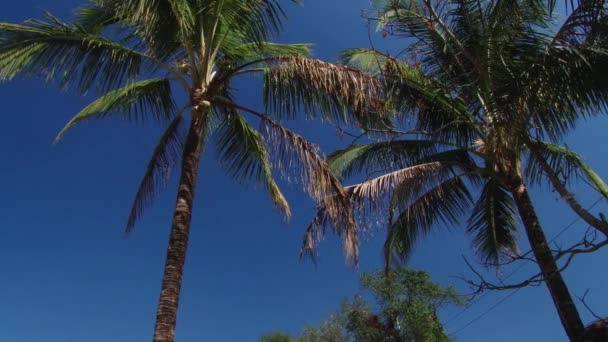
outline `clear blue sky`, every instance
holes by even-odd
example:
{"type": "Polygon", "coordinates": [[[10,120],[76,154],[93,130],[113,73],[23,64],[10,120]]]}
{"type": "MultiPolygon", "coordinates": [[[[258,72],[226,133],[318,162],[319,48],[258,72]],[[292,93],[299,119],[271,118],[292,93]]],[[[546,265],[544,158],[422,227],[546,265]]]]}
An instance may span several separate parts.
{"type": "MultiPolygon", "coordinates": [[[[148,158],[159,135],[159,128],[112,120],[87,123],[70,132],[58,146],[50,145],[56,133],[73,114],[89,101],[33,79],[0,84],[0,154],[2,161],[0,184],[0,262],[3,276],[0,285],[0,342],[114,342],[149,341],[151,337],[175,191],[171,184],[128,239],[123,238],[123,229],[133,197],[148,158]]],[[[320,246],[321,260],[317,267],[297,257],[303,232],[314,211],[314,205],[296,189],[287,192],[295,215],[289,225],[285,224],[263,193],[244,189],[223,175],[216,165],[212,149],[203,162],[196,200],[191,241],[179,313],[177,341],[255,341],[264,331],[283,330],[296,334],[305,324],[315,324],[336,308],[341,300],[357,291],[358,271],[380,267],[382,230],[362,245],[362,263],[358,270],[345,266],[339,241],[331,236],[320,246]]],[[[303,8],[285,5],[290,18],[281,42],[314,42],[318,57],[331,60],[341,49],[369,46],[367,30],[359,14],[370,2],[359,0],[307,1],[303,8]]],[[[566,341],[546,288],[537,287],[522,290],[456,336],[458,341],[566,341]]],[[[462,232],[443,232],[430,236],[419,245],[410,265],[428,270],[437,281],[466,288],[452,277],[466,273],[460,254],[469,253],[469,242],[462,232]]],[[[601,314],[608,314],[608,276],[604,268],[608,251],[577,259],[565,277],[574,295],[581,295],[589,287],[591,305],[601,314]]],[[[605,137],[606,117],[582,124],[569,141],[604,178],[608,177],[605,137]]],[[[20,0],[0,11],[0,20],[13,22],[40,15],[45,9],[65,18],[80,1],[20,0]]],[[[554,194],[540,191],[533,194],[549,238],[573,219],[572,213],[557,202],[554,194]]],[[[321,144],[326,151],[348,143],[337,139],[333,130],[311,122],[294,125],[299,131],[321,144]]],[[[509,293],[490,293],[446,327],[449,332],[455,331],[509,293]]],[[[242,101],[259,107],[261,92],[255,80],[241,84],[242,101]]],[[[557,240],[566,244],[587,228],[580,222],[557,240]]],[[[537,271],[529,265],[512,277],[520,279],[537,271]]],[[[586,206],[596,199],[595,195],[580,191],[586,206]]],[[[593,317],[580,305],[586,323],[593,317]]],[[[447,310],[441,317],[450,318],[456,310],[447,310]]]]}

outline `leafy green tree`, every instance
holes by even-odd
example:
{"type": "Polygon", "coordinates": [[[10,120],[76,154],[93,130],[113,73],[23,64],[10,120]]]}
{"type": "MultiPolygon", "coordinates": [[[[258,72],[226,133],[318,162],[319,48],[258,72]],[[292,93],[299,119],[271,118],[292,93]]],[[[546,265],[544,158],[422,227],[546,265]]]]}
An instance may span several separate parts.
{"type": "MultiPolygon", "coordinates": [[[[93,0],[76,11],[74,21],[66,22],[48,13],[43,20],[29,20],[20,24],[0,23],[0,80],[10,80],[19,76],[39,77],[56,82],[63,88],[74,88],[81,94],[96,92],[102,95],[75,115],[58,135],[59,140],[69,128],[86,120],[115,117],[137,121],[159,121],[167,127],[154,150],[136,195],[126,227],[128,233],[167,181],[171,170],[177,165],[181,166],[176,202],[165,265],[153,341],[173,341],[184,265],[188,243],[194,196],[201,155],[210,140],[215,140],[220,163],[237,181],[266,189],[275,205],[289,218],[290,209],[273,176],[274,171],[288,179],[299,179],[308,193],[317,201],[332,193],[344,194],[340,183],[330,172],[317,147],[281,125],[280,120],[294,119],[302,107],[309,117],[353,124],[358,118],[345,116],[342,105],[360,107],[359,112],[363,112],[363,99],[378,83],[359,70],[335,66],[310,58],[309,45],[268,43],[268,39],[280,31],[283,14],[278,0],[93,0]],[[259,112],[238,102],[232,85],[235,78],[252,74],[263,74],[266,111],[259,112]],[[186,102],[177,106],[174,94],[186,94],[186,102]]],[[[344,249],[349,256],[356,256],[356,239],[353,216],[342,214],[350,203],[342,194],[327,213],[343,226],[348,242],[344,249]]]]}
{"type": "MultiPolygon", "coordinates": [[[[362,274],[361,279],[361,287],[374,298],[374,303],[368,303],[362,293],[352,298],[343,302],[339,311],[334,313],[317,327],[305,328],[301,336],[284,340],[294,342],[347,342],[351,341],[370,342],[447,342],[452,340],[445,334],[443,327],[436,314],[438,310],[449,305],[461,305],[464,299],[451,288],[445,288],[431,281],[427,273],[401,267],[390,271],[388,276],[383,272],[376,271],[362,274]]],[[[286,335],[275,334],[276,338],[290,338],[286,335]]],[[[261,338],[260,342],[273,341],[261,338]]]]}
{"type": "MultiPolygon", "coordinates": [[[[359,227],[369,227],[383,218],[388,230],[385,251],[387,266],[397,257],[405,261],[419,237],[441,226],[465,226],[481,259],[492,266],[518,254],[517,242],[518,220],[523,223],[524,230],[567,335],[574,341],[582,341],[583,324],[545,236],[528,189],[532,185],[549,184],[587,224],[608,235],[608,222],[586,210],[571,192],[574,181],[581,178],[608,200],[608,186],[576,153],[562,145],[563,137],[574,128],[578,120],[606,113],[608,102],[608,23],[606,1],[579,1],[557,30],[552,10],[541,0],[486,1],[468,0],[385,0],[379,2],[378,28],[385,34],[405,38],[408,45],[397,58],[371,49],[354,49],[343,53],[344,63],[375,73],[383,84],[383,91],[375,97],[379,110],[394,113],[394,124],[383,129],[367,129],[368,133],[380,134],[380,142],[352,145],[331,155],[328,160],[336,175],[343,178],[366,173],[368,180],[345,189],[356,207],[359,227]]],[[[328,223],[322,204],[319,213],[310,226],[305,239],[305,250],[312,255],[316,242],[328,223]]]]}
{"type": "Polygon", "coordinates": [[[262,336],[259,340],[259,342],[292,342],[292,338],[288,335],[283,333],[278,332],[280,333],[273,333],[262,336]]]}

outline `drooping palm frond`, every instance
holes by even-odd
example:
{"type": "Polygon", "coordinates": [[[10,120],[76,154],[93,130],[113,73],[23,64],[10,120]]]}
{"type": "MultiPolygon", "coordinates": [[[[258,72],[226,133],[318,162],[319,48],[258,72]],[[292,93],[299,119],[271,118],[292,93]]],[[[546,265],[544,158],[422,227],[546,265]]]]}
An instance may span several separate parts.
{"type": "Polygon", "coordinates": [[[458,225],[462,216],[473,204],[472,198],[466,183],[459,177],[452,177],[442,182],[438,182],[424,189],[404,185],[395,190],[388,213],[389,217],[387,236],[384,247],[385,263],[387,267],[391,266],[393,256],[402,261],[407,260],[413,249],[416,241],[434,228],[436,224],[441,223],[449,227],[458,225]]]}
{"type": "MultiPolygon", "coordinates": [[[[455,125],[452,130],[459,126],[467,127],[466,123],[474,123],[474,118],[469,109],[465,104],[464,99],[447,86],[431,77],[419,66],[415,63],[408,63],[369,48],[349,49],[342,52],[341,60],[345,65],[360,68],[378,75],[382,81],[384,97],[389,105],[388,109],[396,111],[402,120],[411,120],[414,115],[419,121],[412,126],[432,132],[444,127],[446,123],[451,122],[455,125]]],[[[448,136],[449,130],[436,133],[448,136]]]]}
{"type": "Polygon", "coordinates": [[[508,190],[504,188],[501,184],[493,179],[489,179],[482,190],[479,198],[476,203],[468,222],[467,232],[473,235],[473,245],[478,254],[485,262],[496,265],[501,261],[504,256],[514,256],[518,254],[517,239],[517,209],[515,203],[508,190]]]}
{"type": "Polygon", "coordinates": [[[530,143],[530,156],[525,170],[525,174],[531,182],[538,184],[551,179],[547,175],[547,167],[559,177],[561,182],[566,186],[572,181],[578,178],[582,178],[586,181],[599,193],[608,200],[608,186],[598,174],[588,165],[584,162],[582,157],[565,147],[547,142],[536,141],[530,143]]]}
{"type": "Polygon", "coordinates": [[[583,2],[573,10],[553,37],[552,47],[578,47],[592,42],[588,38],[596,32],[598,25],[601,25],[601,18],[605,17],[607,9],[605,0],[588,0],[583,2]]]}
{"type": "Polygon", "coordinates": [[[608,235],[608,223],[601,215],[595,216],[582,206],[573,193],[569,191],[569,186],[573,178],[583,178],[591,187],[602,195],[606,199],[608,199],[608,187],[601,178],[587,165],[582,160],[577,154],[564,147],[544,142],[533,142],[529,144],[530,148],[530,155],[526,171],[527,176],[539,183],[543,181],[550,183],[552,187],[570,207],[577,215],[592,227],[608,235]]]}
{"type": "Polygon", "coordinates": [[[96,87],[103,92],[124,84],[126,80],[133,81],[139,74],[141,69],[144,65],[150,72],[159,67],[151,57],[99,35],[86,32],[84,27],[65,23],[49,14],[46,21],[30,20],[22,24],[0,23],[0,79],[12,79],[18,75],[35,76],[42,76],[49,80],[58,80],[62,87],[66,87],[75,82],[76,87],[81,93],[85,93],[92,87],[96,87]]]}
{"type": "Polygon", "coordinates": [[[380,82],[373,76],[357,69],[330,64],[319,60],[299,57],[273,58],[271,67],[266,71],[264,79],[265,87],[264,96],[266,111],[280,118],[294,118],[302,109],[310,116],[317,117],[320,110],[324,118],[334,122],[353,124],[359,123],[363,125],[371,119],[367,114],[374,111],[379,110],[371,105],[369,99],[378,99],[380,95],[380,82]],[[348,116],[347,107],[355,114],[356,120],[348,116]]]}
{"type": "Polygon", "coordinates": [[[528,48],[523,49],[518,64],[510,63],[512,70],[520,77],[514,78],[515,82],[501,82],[514,93],[505,94],[504,99],[519,99],[510,103],[515,106],[524,107],[529,114],[529,129],[534,130],[538,138],[557,141],[574,128],[578,119],[608,112],[608,82],[602,75],[608,71],[608,51],[600,27],[606,27],[608,9],[604,0],[583,1],[573,11],[556,33],[544,37],[531,33],[527,34],[528,48]]]}
{"type": "Polygon", "coordinates": [[[458,175],[465,175],[473,185],[478,182],[477,167],[466,150],[447,150],[422,158],[407,166],[392,172],[380,171],[382,175],[355,185],[347,187],[358,221],[363,227],[368,228],[384,222],[389,216],[383,214],[392,211],[396,206],[394,194],[398,191],[403,193],[410,192],[416,194],[414,197],[433,187],[433,184],[441,183],[458,175]]]}
{"type": "Polygon", "coordinates": [[[241,182],[248,183],[266,188],[273,201],[287,219],[291,217],[291,211],[287,201],[273,178],[269,156],[265,143],[259,133],[252,127],[247,122],[238,112],[232,111],[220,126],[217,131],[217,145],[220,162],[227,171],[229,175],[241,182]]]}
{"type": "Polygon", "coordinates": [[[338,177],[342,179],[347,178],[357,173],[367,173],[388,172],[403,168],[409,165],[414,165],[436,153],[438,147],[435,141],[415,140],[396,140],[392,141],[358,145],[352,145],[343,150],[339,150],[329,155],[327,159],[333,173],[338,177]]]}
{"type": "Polygon", "coordinates": [[[150,79],[129,84],[121,88],[111,91],[94,101],[83,109],[71,119],[59,133],[54,141],[57,142],[61,139],[68,129],[83,121],[91,119],[104,118],[109,115],[118,113],[122,114],[121,117],[131,120],[140,121],[152,119],[161,120],[168,120],[175,107],[171,93],[170,82],[168,79],[150,79]]]}
{"type": "Polygon", "coordinates": [[[133,229],[137,221],[142,215],[144,210],[152,204],[155,196],[161,188],[165,187],[169,178],[171,170],[181,157],[185,135],[182,128],[183,118],[179,112],[165,131],[156,147],[148,164],[146,170],[135,197],[125,230],[128,235],[133,229]]]}
{"type": "Polygon", "coordinates": [[[461,80],[463,84],[474,82],[476,77],[471,67],[478,62],[455,33],[450,25],[451,1],[442,0],[438,1],[409,1],[390,0],[382,1],[379,7],[378,22],[378,28],[397,36],[414,39],[406,50],[412,55],[413,60],[420,61],[427,73],[434,75],[440,75],[461,80]]]}
{"type": "MultiPolygon", "coordinates": [[[[322,222],[333,226],[338,234],[343,237],[344,252],[348,260],[358,261],[358,244],[356,227],[350,202],[340,182],[331,172],[326,162],[321,158],[319,148],[293,132],[275,122],[268,119],[262,119],[260,131],[268,148],[271,160],[275,161],[273,167],[286,179],[293,182],[301,182],[306,193],[318,202],[322,201],[326,220],[322,222]],[[297,174],[301,177],[293,177],[297,174]]],[[[305,245],[314,246],[314,241],[305,241],[305,245]]],[[[304,252],[313,251],[315,248],[303,249],[304,252]]],[[[309,227],[309,231],[318,228],[309,227]]]]}
{"type": "MultiPolygon", "coordinates": [[[[458,176],[465,175],[472,185],[478,182],[474,171],[478,169],[466,150],[449,150],[432,154],[428,151],[422,151],[418,159],[413,155],[409,157],[412,165],[390,172],[386,170],[380,170],[381,176],[345,188],[345,193],[351,202],[353,213],[360,231],[367,232],[374,227],[392,223],[392,213],[399,212],[416,198],[422,197],[425,192],[429,192],[429,196],[442,190],[433,188],[458,176]]],[[[389,144],[384,145],[380,143],[353,147],[337,153],[330,159],[334,167],[354,170],[359,167],[363,167],[365,162],[381,158],[382,153],[390,154],[386,148],[389,144]]],[[[317,214],[310,225],[305,236],[303,250],[307,252],[310,247],[323,238],[327,227],[336,228],[327,216],[327,201],[329,197],[317,207],[317,214]]],[[[412,148],[415,143],[409,146],[407,142],[402,145],[402,151],[396,150],[394,155],[402,158],[397,164],[409,161],[405,155],[407,148],[412,148]]],[[[447,203],[445,205],[461,205],[457,203],[447,203]]],[[[372,164],[366,166],[372,168],[377,165],[372,164]]],[[[396,165],[390,165],[391,169],[396,165]]]]}

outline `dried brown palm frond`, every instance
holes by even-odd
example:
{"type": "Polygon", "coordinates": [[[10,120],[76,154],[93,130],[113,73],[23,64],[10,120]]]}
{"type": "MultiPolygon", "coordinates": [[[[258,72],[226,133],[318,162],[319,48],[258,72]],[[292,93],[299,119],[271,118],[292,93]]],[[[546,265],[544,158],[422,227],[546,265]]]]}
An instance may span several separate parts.
{"type": "Polygon", "coordinates": [[[380,80],[373,75],[364,71],[349,67],[335,65],[315,59],[295,56],[289,57],[274,58],[270,60],[272,67],[268,68],[265,74],[265,102],[267,111],[280,117],[295,117],[301,108],[310,116],[317,116],[320,108],[324,118],[332,121],[351,124],[368,125],[374,120],[383,120],[380,100],[370,101],[370,99],[380,99],[382,86],[380,80]],[[349,110],[355,116],[355,120],[350,120],[347,114],[349,110]]]}
{"type": "Polygon", "coordinates": [[[358,262],[358,245],[356,227],[350,201],[340,182],[330,171],[328,164],[322,157],[318,146],[308,141],[296,133],[271,120],[262,118],[260,131],[266,143],[271,160],[275,161],[273,167],[285,178],[293,182],[301,182],[305,191],[317,202],[323,201],[324,220],[336,228],[336,233],[343,236],[344,252],[347,260],[358,262]],[[293,175],[300,175],[299,179],[292,179],[293,175]]]}

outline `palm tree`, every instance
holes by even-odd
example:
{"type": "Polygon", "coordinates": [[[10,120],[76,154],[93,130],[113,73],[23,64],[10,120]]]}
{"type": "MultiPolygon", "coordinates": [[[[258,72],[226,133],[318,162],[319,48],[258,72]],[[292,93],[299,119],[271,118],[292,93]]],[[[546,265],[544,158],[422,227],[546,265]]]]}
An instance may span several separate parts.
{"type": "MultiPolygon", "coordinates": [[[[357,49],[344,52],[343,63],[376,73],[384,88],[378,96],[383,106],[377,110],[395,113],[393,127],[366,130],[384,139],[377,142],[352,145],[329,156],[330,165],[337,176],[343,178],[362,173],[367,176],[365,181],[345,189],[354,204],[358,225],[368,227],[383,219],[388,228],[385,251],[387,266],[396,257],[406,259],[419,237],[442,224],[458,227],[466,216],[466,231],[472,235],[474,248],[486,263],[497,266],[507,256],[517,256],[518,217],[522,222],[526,235],[567,335],[573,341],[582,341],[584,327],[543,231],[528,190],[529,185],[548,183],[583,220],[604,234],[608,233],[608,222],[587,211],[570,192],[573,181],[582,178],[608,200],[608,187],[596,173],[574,152],[559,143],[580,119],[606,113],[608,102],[608,48],[607,44],[608,22],[606,2],[598,0],[580,1],[556,32],[552,8],[539,0],[485,1],[469,0],[449,1],[439,0],[398,1],[387,0],[382,2],[377,25],[385,34],[407,38],[409,45],[396,57],[368,49],[357,49]]],[[[322,203],[319,212],[308,229],[304,240],[303,253],[313,254],[315,245],[325,228],[330,225],[322,203]]]]}
{"type": "Polygon", "coordinates": [[[282,126],[279,121],[294,118],[303,110],[307,115],[341,123],[356,123],[358,118],[344,115],[343,105],[356,108],[359,115],[366,110],[363,98],[377,91],[378,82],[359,70],[336,66],[310,58],[309,45],[268,43],[267,39],[280,31],[283,13],[277,0],[95,0],[76,11],[74,21],[65,22],[48,13],[44,20],[29,20],[20,24],[0,23],[0,79],[9,80],[19,76],[43,77],[48,81],[57,81],[62,88],[72,87],[82,94],[97,90],[102,95],[76,114],[59,134],[58,141],[70,127],[90,119],[116,117],[139,121],[159,121],[167,127],[152,155],[136,194],[126,227],[128,233],[165,183],[173,166],[181,165],[176,204],[171,227],[153,341],[173,341],[200,157],[209,139],[215,140],[221,165],[239,182],[265,188],[274,203],[287,218],[291,210],[273,177],[274,170],[287,179],[298,180],[313,198],[319,200],[337,192],[337,199],[329,207],[328,213],[344,230],[348,243],[344,246],[348,257],[357,255],[353,216],[343,215],[350,205],[337,178],[332,175],[318,148],[296,133],[282,126]],[[266,111],[257,111],[238,103],[231,85],[235,78],[250,74],[263,74],[266,111]],[[176,107],[175,95],[181,93],[187,96],[187,102],[176,107]]]}

